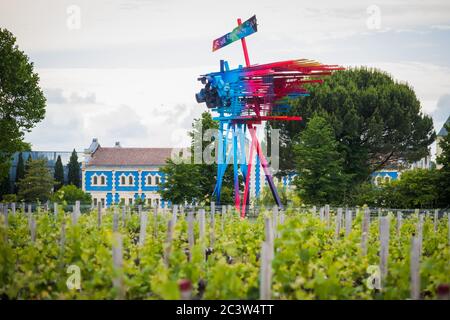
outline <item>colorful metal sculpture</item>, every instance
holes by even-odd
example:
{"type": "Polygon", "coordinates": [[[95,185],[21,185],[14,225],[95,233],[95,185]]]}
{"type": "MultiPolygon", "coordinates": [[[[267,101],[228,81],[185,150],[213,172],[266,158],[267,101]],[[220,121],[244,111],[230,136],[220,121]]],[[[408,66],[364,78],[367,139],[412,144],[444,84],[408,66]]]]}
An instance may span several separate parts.
{"type": "Polygon", "coordinates": [[[268,120],[287,121],[300,121],[301,117],[280,115],[289,111],[289,99],[309,95],[303,84],[310,83],[322,83],[324,76],[330,75],[333,71],[343,69],[336,65],[324,65],[315,61],[304,59],[291,60],[251,66],[245,40],[246,36],[257,31],[256,17],[254,16],[242,24],[238,18],[238,26],[232,32],[213,41],[213,51],[240,39],[242,44],[246,63],[246,67],[240,66],[236,69],[230,69],[227,61],[220,60],[220,72],[214,72],[203,75],[198,78],[205,87],[196,95],[197,103],[205,103],[209,109],[218,113],[213,119],[219,121],[217,160],[218,165],[216,186],[214,192],[218,204],[220,204],[221,191],[223,179],[227,166],[233,159],[234,175],[234,188],[235,206],[244,218],[249,202],[249,184],[251,172],[253,155],[255,150],[261,164],[274,199],[278,206],[282,206],[268,163],[262,151],[261,146],[256,135],[256,125],[268,120]],[[239,168],[245,181],[242,203],[239,187],[239,168]],[[246,143],[247,129],[249,133],[251,141],[248,160],[246,154],[246,143]],[[232,152],[228,149],[229,140],[232,145],[232,152]]]}

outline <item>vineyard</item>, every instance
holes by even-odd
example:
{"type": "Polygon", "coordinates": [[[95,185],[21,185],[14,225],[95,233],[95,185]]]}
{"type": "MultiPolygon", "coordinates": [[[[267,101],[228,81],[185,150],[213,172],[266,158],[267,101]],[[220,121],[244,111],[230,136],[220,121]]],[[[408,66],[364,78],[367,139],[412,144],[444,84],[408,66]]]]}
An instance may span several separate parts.
{"type": "Polygon", "coordinates": [[[365,207],[349,210],[336,208],[269,210],[261,210],[257,216],[243,220],[230,208],[223,207],[192,210],[175,206],[169,209],[94,208],[82,213],[76,205],[73,210],[65,212],[61,206],[50,209],[38,208],[32,212],[24,207],[4,209],[0,219],[0,296],[5,299],[292,299],[435,299],[448,288],[450,281],[450,236],[448,215],[437,212],[372,212],[365,207]]]}

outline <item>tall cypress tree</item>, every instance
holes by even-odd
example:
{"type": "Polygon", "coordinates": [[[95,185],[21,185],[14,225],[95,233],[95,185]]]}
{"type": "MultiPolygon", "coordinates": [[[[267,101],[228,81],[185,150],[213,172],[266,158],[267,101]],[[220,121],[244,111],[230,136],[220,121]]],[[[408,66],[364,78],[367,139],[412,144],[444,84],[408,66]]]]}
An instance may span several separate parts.
{"type": "Polygon", "coordinates": [[[27,171],[32,160],[33,160],[30,152],[29,155],[25,164],[25,175],[27,171]]]}
{"type": "Polygon", "coordinates": [[[72,184],[78,187],[82,186],[81,185],[80,176],[80,164],[78,161],[77,153],[76,153],[75,149],[74,149],[70,158],[70,160],[68,166],[68,184],[72,184]]]}
{"type": "Polygon", "coordinates": [[[14,191],[17,195],[18,191],[18,186],[17,184],[20,180],[24,178],[25,174],[25,166],[22,153],[19,153],[17,165],[16,170],[15,182],[14,191]]]}
{"type": "Polygon", "coordinates": [[[58,155],[57,161],[56,161],[54,169],[54,177],[57,182],[57,183],[55,186],[55,191],[56,191],[62,187],[64,183],[64,170],[63,165],[61,159],[62,158],[58,155]]]}

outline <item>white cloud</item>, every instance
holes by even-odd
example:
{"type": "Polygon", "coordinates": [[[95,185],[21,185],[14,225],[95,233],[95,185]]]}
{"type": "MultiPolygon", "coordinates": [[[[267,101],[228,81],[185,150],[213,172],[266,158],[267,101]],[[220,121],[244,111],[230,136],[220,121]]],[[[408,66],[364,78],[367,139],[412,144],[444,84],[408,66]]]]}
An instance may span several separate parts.
{"type": "Polygon", "coordinates": [[[207,108],[195,102],[194,95],[201,87],[196,78],[200,74],[218,69],[218,59],[228,59],[232,68],[243,61],[240,45],[236,44],[211,54],[211,44],[213,39],[231,30],[236,24],[237,16],[245,19],[256,13],[259,22],[258,33],[247,39],[252,64],[301,57],[323,60],[327,63],[368,65],[390,72],[396,80],[406,81],[413,86],[425,112],[433,113],[441,96],[450,93],[450,62],[439,46],[448,29],[450,2],[442,0],[421,1],[355,0],[342,2],[326,1],[259,0],[247,1],[230,0],[225,7],[218,9],[216,1],[204,0],[176,1],[112,0],[30,1],[18,0],[0,2],[0,22],[17,36],[19,47],[36,59],[36,67],[48,100],[47,118],[27,137],[37,149],[49,148],[82,149],[96,136],[105,146],[119,139],[124,144],[150,146],[187,145],[186,131],[190,129],[190,122],[207,108]],[[81,30],[67,29],[67,5],[77,4],[81,10],[81,30]],[[367,29],[367,8],[374,3],[380,10],[380,30],[367,29]],[[398,44],[400,39],[410,45],[398,44]],[[414,41],[415,36],[423,38],[414,41]]]}
{"type": "Polygon", "coordinates": [[[87,146],[93,137],[97,137],[104,146],[111,145],[116,141],[121,141],[124,146],[138,146],[161,147],[173,146],[182,147],[188,145],[187,131],[191,129],[192,120],[199,117],[206,107],[196,103],[194,95],[202,87],[196,80],[202,69],[208,70],[201,67],[189,69],[39,69],[40,85],[45,88],[44,92],[48,100],[47,117],[26,137],[32,142],[35,149],[50,149],[54,148],[71,150],[75,146],[79,151],[87,146]],[[55,142],[51,139],[54,135],[58,135],[55,142]]]}

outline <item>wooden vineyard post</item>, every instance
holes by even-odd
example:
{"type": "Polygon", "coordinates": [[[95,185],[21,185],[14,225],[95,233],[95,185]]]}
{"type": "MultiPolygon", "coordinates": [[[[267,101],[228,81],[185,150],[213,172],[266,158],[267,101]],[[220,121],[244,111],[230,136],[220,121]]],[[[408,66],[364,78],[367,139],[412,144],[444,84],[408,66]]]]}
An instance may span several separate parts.
{"type": "Polygon", "coordinates": [[[439,210],[436,209],[434,212],[434,232],[436,233],[438,229],[438,216],[439,210]]]}
{"type": "Polygon", "coordinates": [[[330,206],[327,204],[326,203],[324,210],[325,219],[327,227],[330,227],[330,206]]]}
{"type": "Polygon", "coordinates": [[[203,243],[205,239],[205,210],[203,209],[199,209],[199,241],[203,243]]]}
{"type": "Polygon", "coordinates": [[[221,230],[222,234],[224,230],[224,224],[226,213],[226,208],[223,204],[222,206],[221,215],[221,230]]]}
{"type": "Polygon", "coordinates": [[[153,235],[154,239],[156,239],[158,235],[158,210],[156,206],[153,211],[153,218],[154,222],[153,231],[153,235]]]}
{"type": "Polygon", "coordinates": [[[5,204],[3,207],[3,208],[4,224],[7,229],[8,227],[8,204],[5,204]]]}
{"type": "Polygon", "coordinates": [[[194,215],[192,211],[189,211],[187,215],[188,231],[188,235],[189,253],[189,260],[191,259],[192,255],[192,249],[195,243],[194,232],[194,215]]]}
{"type": "Polygon", "coordinates": [[[54,202],[53,207],[53,214],[56,219],[58,215],[58,203],[54,202]]]}
{"type": "Polygon", "coordinates": [[[352,229],[352,211],[348,209],[346,209],[345,216],[345,236],[347,237],[350,233],[352,229]]]}
{"type": "Polygon", "coordinates": [[[77,222],[77,215],[76,208],[77,207],[73,206],[71,215],[72,221],[72,227],[76,226],[77,222]]]}
{"type": "Polygon", "coordinates": [[[323,221],[324,219],[324,208],[322,207],[320,207],[319,212],[319,217],[320,221],[323,221]]]}
{"type": "Polygon", "coordinates": [[[97,224],[100,229],[102,222],[102,207],[101,202],[98,202],[97,205],[97,224]]]}
{"type": "Polygon", "coordinates": [[[113,211],[113,232],[117,232],[118,230],[118,207],[116,206],[114,206],[113,211]]]}
{"type": "Polygon", "coordinates": [[[384,289],[385,282],[388,272],[388,267],[389,245],[389,216],[384,216],[386,217],[381,217],[380,222],[380,226],[379,230],[380,236],[380,265],[381,285],[384,289]]]}
{"type": "Polygon", "coordinates": [[[216,212],[215,207],[215,203],[216,202],[212,201],[211,200],[210,209],[211,214],[215,214],[215,210],[216,212]]]}
{"type": "Polygon", "coordinates": [[[115,298],[118,300],[123,300],[125,297],[124,285],[123,280],[123,252],[122,237],[120,233],[116,232],[113,235],[112,251],[113,263],[113,268],[115,275],[113,282],[114,287],[117,293],[115,298]]]}
{"type": "Polygon", "coordinates": [[[316,216],[317,210],[316,206],[313,206],[312,209],[312,215],[315,216],[316,216]]]}
{"type": "Polygon", "coordinates": [[[369,208],[365,207],[364,210],[362,224],[361,246],[362,255],[364,256],[367,255],[367,246],[369,233],[370,221],[370,212],[369,208]]]}
{"type": "Polygon", "coordinates": [[[398,212],[397,213],[397,235],[399,238],[401,234],[402,220],[402,212],[400,211],[398,212]]]}
{"type": "Polygon", "coordinates": [[[421,214],[419,214],[418,219],[417,230],[417,234],[419,250],[419,254],[421,257],[422,253],[423,233],[423,228],[424,216],[421,214]]]}
{"type": "Polygon", "coordinates": [[[36,237],[36,220],[34,215],[31,215],[30,218],[30,228],[31,242],[34,243],[35,243],[36,237]]]}
{"type": "Polygon", "coordinates": [[[140,215],[140,227],[139,242],[139,246],[144,246],[145,242],[146,235],[147,219],[147,213],[144,211],[142,211],[140,215]]]}
{"type": "Polygon", "coordinates": [[[378,218],[379,220],[382,216],[382,209],[380,208],[378,208],[378,218]]]}
{"type": "Polygon", "coordinates": [[[412,239],[411,249],[410,262],[410,289],[411,299],[416,300],[420,300],[420,251],[421,251],[419,238],[415,235],[412,239]]]}
{"type": "Polygon", "coordinates": [[[164,245],[164,263],[166,267],[169,267],[169,262],[171,250],[173,235],[173,231],[175,223],[176,222],[172,219],[169,219],[168,221],[167,230],[167,234],[166,239],[164,245]]]}
{"type": "Polygon", "coordinates": [[[138,216],[140,217],[142,213],[142,205],[138,205],[138,216]]]}
{"type": "Polygon", "coordinates": [[[285,213],[283,209],[280,211],[280,223],[282,226],[285,222],[285,213]]]}
{"type": "Polygon", "coordinates": [[[337,211],[337,213],[335,219],[335,239],[339,239],[340,231],[340,227],[342,216],[342,208],[338,208],[337,211]]]}
{"type": "Polygon", "coordinates": [[[272,269],[272,262],[274,253],[273,242],[273,235],[272,224],[270,219],[266,217],[265,220],[265,241],[262,242],[261,254],[260,285],[260,300],[270,300],[271,298],[272,269]]]}
{"type": "Polygon", "coordinates": [[[125,228],[126,226],[127,213],[127,209],[126,205],[123,205],[122,208],[122,216],[121,218],[123,227],[125,228]]]}
{"type": "Polygon", "coordinates": [[[273,209],[273,215],[272,219],[273,231],[274,235],[277,236],[277,230],[278,220],[279,210],[278,206],[274,206],[273,209]]]}
{"type": "Polygon", "coordinates": [[[12,216],[13,215],[17,214],[16,213],[16,203],[13,202],[11,205],[12,216]]]}
{"type": "Polygon", "coordinates": [[[205,210],[203,209],[199,209],[199,242],[201,246],[201,250],[204,256],[204,260],[206,259],[205,246],[205,227],[206,223],[205,210]]]}
{"type": "Polygon", "coordinates": [[[178,207],[178,205],[173,205],[172,210],[172,215],[173,225],[175,225],[177,221],[178,207]]]}
{"type": "Polygon", "coordinates": [[[63,218],[61,224],[60,241],[59,239],[60,253],[61,257],[63,256],[65,248],[65,241],[66,237],[65,232],[66,232],[65,227],[65,221],[63,218]]]}
{"type": "Polygon", "coordinates": [[[210,247],[212,248],[214,247],[215,239],[215,205],[213,201],[211,204],[210,227],[209,229],[210,233],[210,247]]]}

